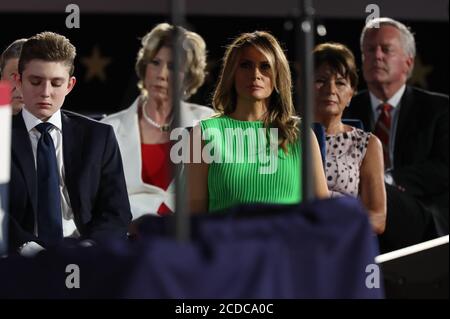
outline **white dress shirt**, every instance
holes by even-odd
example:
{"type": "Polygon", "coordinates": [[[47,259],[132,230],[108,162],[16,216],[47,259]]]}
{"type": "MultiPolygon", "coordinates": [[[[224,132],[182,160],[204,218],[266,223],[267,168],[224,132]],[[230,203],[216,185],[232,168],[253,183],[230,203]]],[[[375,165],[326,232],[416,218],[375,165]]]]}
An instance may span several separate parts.
{"type": "MultiPolygon", "coordinates": [[[[61,198],[61,204],[63,236],[66,237],[79,237],[79,233],[76,227],[67,188],[65,182],[65,174],[63,156],[63,140],[62,129],[61,112],[59,110],[51,116],[47,122],[52,124],[55,126],[49,132],[52,138],[55,147],[59,176],[59,187],[61,198]]],[[[36,155],[38,142],[41,135],[39,131],[34,127],[43,122],[27,111],[26,107],[24,107],[22,113],[26,128],[29,134],[31,144],[35,163],[35,169],[37,166],[37,159],[36,155]]],[[[37,237],[39,232],[37,222],[35,222],[34,233],[37,237]]],[[[35,221],[37,221],[37,216],[35,216],[35,221]]]]}

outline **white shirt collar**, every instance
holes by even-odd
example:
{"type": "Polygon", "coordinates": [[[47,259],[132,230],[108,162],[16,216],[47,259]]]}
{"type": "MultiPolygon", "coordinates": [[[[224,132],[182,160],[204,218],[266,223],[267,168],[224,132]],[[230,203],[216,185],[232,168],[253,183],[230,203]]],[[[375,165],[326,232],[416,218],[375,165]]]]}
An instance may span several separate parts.
{"type": "MultiPolygon", "coordinates": [[[[44,122],[32,115],[25,107],[22,110],[22,116],[24,120],[27,131],[29,132],[37,125],[44,122]]],[[[52,124],[61,131],[62,131],[61,111],[57,110],[48,120],[47,122],[52,124]]]]}
{"type": "MultiPolygon", "coordinates": [[[[406,88],[406,85],[404,84],[386,103],[390,104],[394,108],[396,108],[399,104],[404,92],[406,88]]],[[[371,104],[374,111],[377,111],[377,107],[381,104],[385,103],[385,102],[377,98],[373,93],[369,91],[371,104]]]]}

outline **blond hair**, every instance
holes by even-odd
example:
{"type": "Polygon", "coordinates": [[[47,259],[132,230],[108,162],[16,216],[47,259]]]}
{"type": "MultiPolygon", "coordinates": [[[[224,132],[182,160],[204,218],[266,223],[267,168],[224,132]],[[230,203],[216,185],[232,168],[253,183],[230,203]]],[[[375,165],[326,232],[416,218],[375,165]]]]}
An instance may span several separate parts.
{"type": "MultiPolygon", "coordinates": [[[[183,98],[186,99],[195,94],[198,88],[203,84],[205,79],[206,57],[206,45],[202,37],[196,33],[179,27],[180,42],[182,43],[181,58],[185,67],[184,71],[185,73],[183,84],[183,98]]],[[[153,59],[161,48],[166,47],[173,48],[173,38],[174,26],[166,23],[159,24],[143,37],[141,41],[141,47],[137,55],[135,67],[136,72],[139,79],[138,86],[142,94],[146,95],[147,93],[144,86],[144,82],[147,64],[153,59]]]]}

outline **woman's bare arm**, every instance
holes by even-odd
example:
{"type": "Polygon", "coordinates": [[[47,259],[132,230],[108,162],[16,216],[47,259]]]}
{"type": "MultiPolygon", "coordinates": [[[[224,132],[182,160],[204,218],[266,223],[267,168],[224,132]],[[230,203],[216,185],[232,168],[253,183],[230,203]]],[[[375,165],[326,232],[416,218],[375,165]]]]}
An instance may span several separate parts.
{"type": "Polygon", "coordinates": [[[203,161],[202,155],[202,151],[204,144],[201,138],[201,129],[199,124],[192,129],[190,136],[190,161],[186,165],[187,191],[189,207],[192,214],[196,213],[207,212],[208,208],[208,164],[203,161]],[[201,160],[196,164],[194,160],[201,160]],[[193,147],[196,145],[200,146],[202,147],[193,147]],[[195,152],[196,156],[193,156],[195,152]]]}
{"type": "Polygon", "coordinates": [[[360,173],[360,195],[362,202],[368,211],[369,213],[369,218],[373,229],[376,234],[381,234],[384,232],[386,223],[386,194],[384,182],[384,165],[382,147],[380,140],[375,135],[371,135],[366,153],[361,166],[360,173]]]}

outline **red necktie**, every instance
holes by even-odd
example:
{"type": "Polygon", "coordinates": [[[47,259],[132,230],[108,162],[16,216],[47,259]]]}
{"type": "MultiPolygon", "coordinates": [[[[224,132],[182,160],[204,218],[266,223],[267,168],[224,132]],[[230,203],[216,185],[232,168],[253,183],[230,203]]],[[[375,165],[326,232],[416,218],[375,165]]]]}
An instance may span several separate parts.
{"type": "Polygon", "coordinates": [[[375,129],[374,133],[380,140],[382,144],[383,148],[384,159],[385,169],[390,168],[389,147],[389,140],[391,124],[391,111],[393,107],[389,104],[385,103],[378,106],[378,110],[381,112],[375,125],[375,129]]]}

